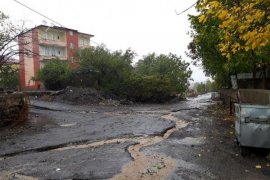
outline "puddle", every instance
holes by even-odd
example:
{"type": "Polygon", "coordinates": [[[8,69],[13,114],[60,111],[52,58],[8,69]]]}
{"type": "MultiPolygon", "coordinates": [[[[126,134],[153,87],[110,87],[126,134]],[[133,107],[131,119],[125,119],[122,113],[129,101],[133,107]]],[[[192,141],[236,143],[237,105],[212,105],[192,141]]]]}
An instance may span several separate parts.
{"type": "Polygon", "coordinates": [[[200,118],[192,117],[191,118],[192,121],[196,121],[200,120],[200,118]]]}
{"type": "Polygon", "coordinates": [[[71,123],[69,124],[62,124],[59,126],[64,127],[71,127],[76,125],[76,123],[71,123]]]}
{"type": "Polygon", "coordinates": [[[205,143],[205,137],[196,137],[198,138],[190,137],[186,137],[186,138],[178,140],[179,139],[175,139],[169,140],[172,142],[177,144],[188,145],[200,145],[205,143]]]}
{"type": "Polygon", "coordinates": [[[83,114],[96,114],[98,112],[94,111],[81,111],[78,113],[83,114]]]}
{"type": "Polygon", "coordinates": [[[169,112],[166,110],[147,110],[149,111],[145,110],[143,111],[136,111],[136,113],[147,114],[163,114],[169,112]]]}

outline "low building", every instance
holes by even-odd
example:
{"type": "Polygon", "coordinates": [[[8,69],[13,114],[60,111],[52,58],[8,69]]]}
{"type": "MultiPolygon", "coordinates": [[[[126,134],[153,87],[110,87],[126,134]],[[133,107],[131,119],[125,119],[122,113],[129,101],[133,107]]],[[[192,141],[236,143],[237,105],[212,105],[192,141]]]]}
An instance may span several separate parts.
{"type": "Polygon", "coordinates": [[[79,61],[77,54],[78,49],[90,47],[90,40],[94,35],[79,32],[76,30],[62,27],[54,26],[49,26],[41,25],[31,29],[25,33],[19,36],[19,48],[21,52],[19,57],[20,65],[20,83],[21,89],[26,90],[32,90],[41,88],[41,83],[38,81],[32,81],[33,77],[37,75],[38,71],[49,61],[56,58],[62,60],[67,63],[72,67],[77,66],[79,61]]]}

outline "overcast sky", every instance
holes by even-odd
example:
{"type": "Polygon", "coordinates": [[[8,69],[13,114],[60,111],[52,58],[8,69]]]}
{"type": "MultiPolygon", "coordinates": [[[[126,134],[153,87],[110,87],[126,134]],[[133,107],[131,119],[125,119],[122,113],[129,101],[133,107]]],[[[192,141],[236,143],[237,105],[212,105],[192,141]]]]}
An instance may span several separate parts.
{"type": "MultiPolygon", "coordinates": [[[[130,48],[138,54],[138,58],[152,52],[168,54],[170,52],[180,55],[188,62],[191,60],[184,55],[187,50],[187,46],[190,40],[188,33],[190,26],[187,15],[196,13],[194,8],[180,15],[176,15],[175,11],[180,12],[186,9],[196,2],[196,0],[17,0],[20,2],[47,16],[57,22],[68,28],[75,29],[81,32],[88,33],[95,35],[93,41],[99,44],[104,43],[109,49],[114,50],[125,49],[130,48]]],[[[7,14],[14,22],[19,23],[25,21],[27,26],[31,27],[43,24],[44,20],[47,22],[47,25],[52,25],[51,21],[33,12],[12,0],[1,0],[1,6],[0,10],[7,14]]],[[[193,73],[192,78],[196,81],[204,81],[207,79],[201,69],[196,67],[192,66],[193,73]]],[[[53,25],[59,25],[54,22],[53,25]]]]}

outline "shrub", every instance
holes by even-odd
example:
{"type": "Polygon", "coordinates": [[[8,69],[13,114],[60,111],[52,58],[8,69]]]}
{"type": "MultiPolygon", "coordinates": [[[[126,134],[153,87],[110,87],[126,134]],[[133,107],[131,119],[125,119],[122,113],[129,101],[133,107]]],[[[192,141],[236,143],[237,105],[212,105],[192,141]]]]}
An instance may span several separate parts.
{"type": "Polygon", "coordinates": [[[122,87],[122,95],[126,96],[127,98],[135,101],[146,102],[163,102],[168,100],[173,96],[172,91],[173,87],[168,78],[162,78],[159,76],[154,75],[150,76],[145,76],[137,74],[136,76],[135,74],[129,78],[128,81],[125,82],[122,87]]]}
{"type": "Polygon", "coordinates": [[[14,67],[11,65],[3,65],[0,71],[0,88],[9,89],[14,89],[18,88],[19,84],[19,73],[18,68],[14,67]]]}
{"type": "Polygon", "coordinates": [[[55,60],[50,60],[39,72],[37,78],[36,76],[36,80],[41,80],[44,85],[46,89],[51,90],[57,90],[61,89],[65,87],[70,75],[70,71],[67,64],[64,62],[57,59],[53,59],[55,60]]]}

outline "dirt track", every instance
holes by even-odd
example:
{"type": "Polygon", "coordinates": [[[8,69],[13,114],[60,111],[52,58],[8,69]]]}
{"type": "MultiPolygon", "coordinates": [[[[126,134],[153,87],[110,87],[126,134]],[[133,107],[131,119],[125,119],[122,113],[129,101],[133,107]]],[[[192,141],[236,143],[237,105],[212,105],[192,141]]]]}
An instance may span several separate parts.
{"type": "Polygon", "coordinates": [[[241,157],[237,146],[234,140],[234,130],[232,118],[227,113],[216,108],[209,99],[209,94],[175,104],[161,105],[103,106],[75,106],[64,104],[39,101],[32,101],[31,117],[27,123],[7,129],[0,129],[0,179],[12,179],[16,178],[23,179],[104,179],[110,178],[117,179],[270,179],[270,173],[269,160],[256,151],[249,157],[241,157]],[[255,165],[261,165],[260,169],[255,165]]]}

